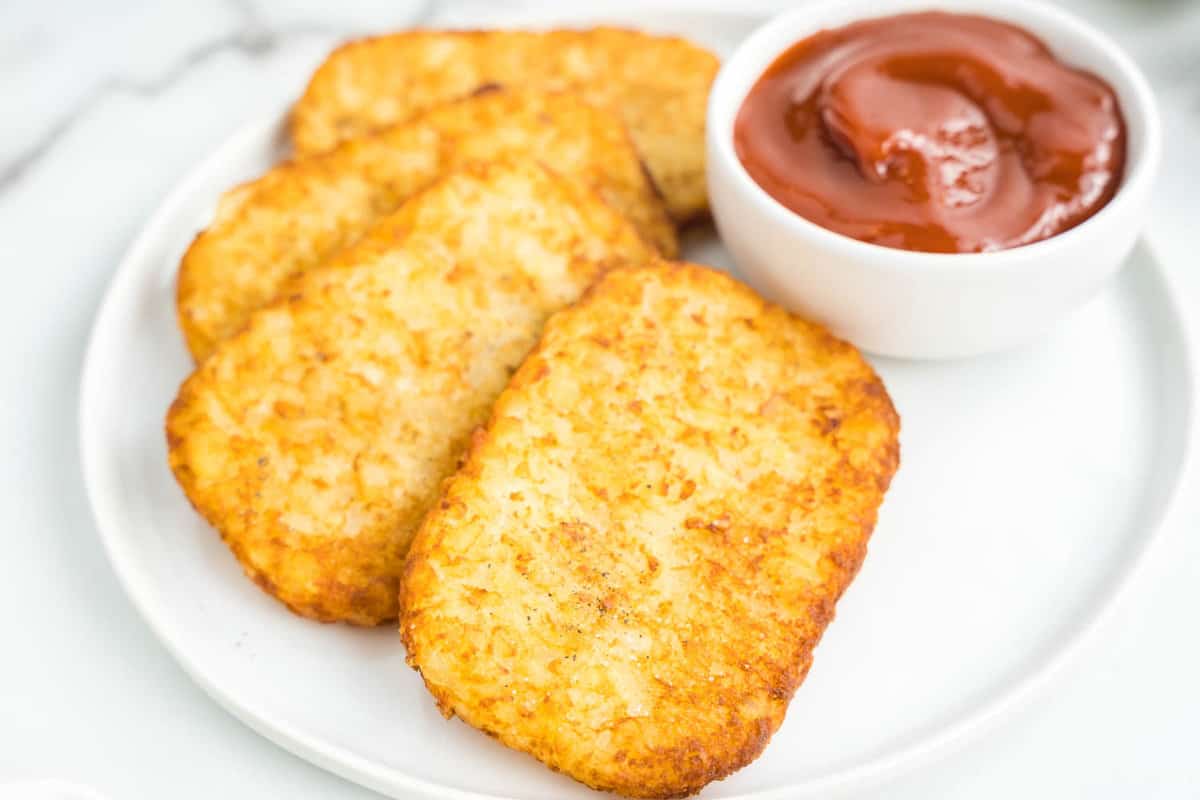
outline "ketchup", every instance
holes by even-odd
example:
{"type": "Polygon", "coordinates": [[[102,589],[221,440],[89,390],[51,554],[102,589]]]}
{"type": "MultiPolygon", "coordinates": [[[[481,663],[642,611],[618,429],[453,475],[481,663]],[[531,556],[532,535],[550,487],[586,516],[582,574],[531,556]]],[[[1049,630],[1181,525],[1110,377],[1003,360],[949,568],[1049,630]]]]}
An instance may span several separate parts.
{"type": "Polygon", "coordinates": [[[1049,238],[1086,220],[1111,200],[1122,177],[1126,150],[1124,122],[1113,90],[1096,76],[1060,63],[1040,40],[1018,27],[980,16],[923,12],[862,21],[803,39],[776,60],[753,87],[738,113],[734,133],[737,155],[753,179],[780,203],[815,224],[860,240],[902,249],[931,252],[974,252],[1006,249],[1049,238]]]}

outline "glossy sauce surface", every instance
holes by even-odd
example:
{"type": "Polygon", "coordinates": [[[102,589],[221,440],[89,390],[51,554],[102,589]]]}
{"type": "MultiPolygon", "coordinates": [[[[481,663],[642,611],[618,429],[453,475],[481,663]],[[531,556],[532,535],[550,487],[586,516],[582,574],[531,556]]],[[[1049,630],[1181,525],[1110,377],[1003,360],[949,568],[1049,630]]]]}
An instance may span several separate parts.
{"type": "Polygon", "coordinates": [[[753,179],[780,203],[818,225],[864,241],[902,249],[933,252],[974,252],[1006,249],[1048,238],[1083,222],[1111,200],[1121,180],[1125,158],[1125,127],[1114,91],[1098,77],[1059,62],[1039,39],[1015,26],[979,16],[926,12],[868,20],[821,32],[796,44],[772,64],[749,93],[736,118],[734,134],[737,155],[753,179]]]}

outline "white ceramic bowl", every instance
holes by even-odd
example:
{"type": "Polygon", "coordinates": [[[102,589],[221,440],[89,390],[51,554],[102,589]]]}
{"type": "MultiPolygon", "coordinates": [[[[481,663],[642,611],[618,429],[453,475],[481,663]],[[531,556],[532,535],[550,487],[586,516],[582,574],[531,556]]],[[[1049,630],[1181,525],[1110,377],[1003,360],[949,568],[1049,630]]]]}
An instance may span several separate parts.
{"type": "Polygon", "coordinates": [[[1031,340],[1097,293],[1120,267],[1136,241],[1146,215],[1150,189],[1160,161],[1161,129],[1153,93],[1134,62],[1109,38],[1065,11],[1032,0],[817,0],[771,20],[746,39],[723,65],[710,94],[707,137],[708,186],[715,221],[742,274],[764,295],[809,318],[818,320],[861,348],[882,355],[915,358],[952,358],[999,350],[1031,340]],[[768,66],[792,44],[820,30],[841,26],[856,20],[927,9],[978,13],[1014,23],[1043,39],[1062,62],[1093,71],[1115,89],[1127,127],[1127,157],[1124,178],[1114,198],[1094,216],[1074,228],[1043,241],[1003,251],[966,254],[919,253],[865,243],[818,226],[782,206],[755,183],[735,155],[733,125],[744,98],[768,66]]]}

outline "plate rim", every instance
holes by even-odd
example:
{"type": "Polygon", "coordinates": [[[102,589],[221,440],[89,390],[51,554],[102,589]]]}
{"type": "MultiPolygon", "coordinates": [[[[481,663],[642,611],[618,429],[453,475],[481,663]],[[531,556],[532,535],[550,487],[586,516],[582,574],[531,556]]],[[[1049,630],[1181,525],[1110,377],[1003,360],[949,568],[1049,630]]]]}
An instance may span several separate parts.
{"type": "MultiPolygon", "coordinates": [[[[227,162],[230,153],[278,132],[286,117],[286,109],[278,108],[239,127],[179,180],[141,226],[110,277],[90,327],[83,359],[76,421],[81,469],[89,509],[109,563],[135,610],[188,677],[229,714],[282,749],[347,780],[396,798],[412,792],[448,800],[520,800],[510,795],[463,790],[431,782],[391,768],[297,730],[207,678],[199,666],[190,661],[163,613],[153,603],[155,588],[129,561],[108,499],[99,490],[104,463],[89,414],[101,380],[97,357],[116,307],[144,271],[137,268],[167,228],[219,164],[227,162]]],[[[725,800],[779,800],[868,787],[913,770],[959,748],[1024,708],[1071,663],[1106,624],[1138,578],[1177,508],[1181,489],[1197,466],[1197,417],[1200,412],[1200,378],[1193,319],[1181,299],[1177,282],[1145,229],[1134,249],[1143,248],[1162,296],[1159,303],[1170,313],[1167,321],[1186,371],[1178,377],[1183,435],[1168,489],[1144,516],[1146,531],[1127,564],[1111,579],[1103,595],[1058,644],[991,697],[908,743],[789,786],[740,794],[725,800]]]]}

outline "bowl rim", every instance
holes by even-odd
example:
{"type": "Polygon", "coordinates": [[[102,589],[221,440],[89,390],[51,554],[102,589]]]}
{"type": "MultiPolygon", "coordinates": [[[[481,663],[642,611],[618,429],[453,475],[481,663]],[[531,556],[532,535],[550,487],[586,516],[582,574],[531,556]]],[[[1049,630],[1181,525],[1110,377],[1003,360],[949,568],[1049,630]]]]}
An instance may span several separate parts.
{"type": "MultiPolygon", "coordinates": [[[[709,94],[707,131],[709,159],[728,164],[733,181],[771,220],[863,260],[896,268],[972,270],[999,269],[1057,257],[1104,225],[1118,224],[1120,212],[1133,203],[1145,204],[1161,159],[1163,131],[1153,89],[1133,58],[1107,34],[1075,14],[1037,0],[1008,0],[993,13],[982,0],[811,0],[798,8],[779,14],[755,29],[724,61],[709,94]],[[738,111],[761,75],[764,65],[741,92],[729,85],[745,78],[737,74],[746,60],[761,60],[763,51],[772,53],[768,65],[799,39],[823,28],[813,24],[813,17],[827,10],[846,18],[835,25],[923,10],[976,14],[1025,27],[1017,17],[1036,18],[1033,24],[1043,31],[1052,26],[1084,42],[1106,65],[1093,71],[1117,91],[1124,120],[1137,116],[1143,129],[1137,149],[1131,148],[1128,136],[1125,172],[1114,196],[1093,215],[1072,228],[1036,242],[991,252],[949,253],[907,250],[864,241],[819,225],[784,206],[753,179],[735,153],[732,130],[738,111]],[[783,30],[795,33],[780,46],[770,46],[783,30]],[[1117,83],[1128,86],[1127,96],[1120,94],[1117,83]]],[[[1044,33],[1027,28],[1041,39],[1044,33]]]]}

